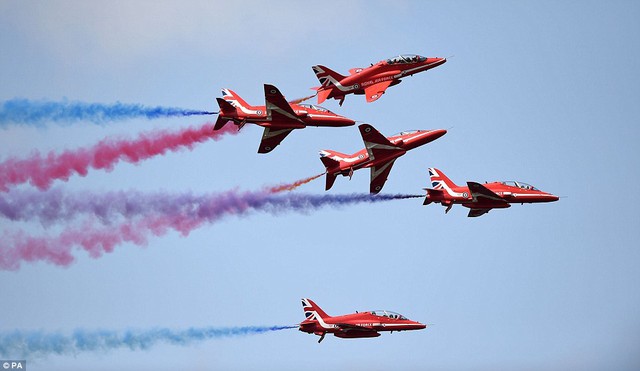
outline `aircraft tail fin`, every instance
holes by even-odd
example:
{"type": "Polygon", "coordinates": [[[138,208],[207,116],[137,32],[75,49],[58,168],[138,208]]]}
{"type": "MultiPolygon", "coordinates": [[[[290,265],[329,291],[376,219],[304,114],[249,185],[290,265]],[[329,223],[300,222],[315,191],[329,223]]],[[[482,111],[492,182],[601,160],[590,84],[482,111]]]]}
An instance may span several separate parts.
{"type": "Polygon", "coordinates": [[[311,67],[312,68],[322,86],[321,85],[320,89],[325,88],[330,88],[336,86],[336,84],[346,77],[326,67],[321,65],[316,65],[311,67]]]}
{"type": "Polygon", "coordinates": [[[232,107],[242,109],[243,108],[247,110],[255,110],[255,107],[250,105],[243,99],[237,94],[233,91],[229,89],[222,89],[223,98],[222,99],[229,103],[232,107]]]}
{"type": "Polygon", "coordinates": [[[324,319],[331,317],[325,313],[321,308],[310,299],[306,298],[302,298],[302,304],[306,319],[305,318],[305,322],[315,322],[319,319],[324,319]]]}
{"type": "Polygon", "coordinates": [[[450,190],[458,186],[449,179],[441,170],[434,168],[428,168],[432,188],[436,190],[450,190]]]}

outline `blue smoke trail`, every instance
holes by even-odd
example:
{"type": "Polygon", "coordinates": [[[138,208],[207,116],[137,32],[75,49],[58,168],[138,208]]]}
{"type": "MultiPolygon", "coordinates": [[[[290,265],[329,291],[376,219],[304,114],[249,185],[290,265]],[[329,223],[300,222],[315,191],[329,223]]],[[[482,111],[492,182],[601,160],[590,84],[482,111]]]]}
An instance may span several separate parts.
{"type": "Polygon", "coordinates": [[[126,119],[139,118],[155,119],[165,117],[180,117],[198,115],[211,115],[216,113],[214,112],[166,107],[149,107],[137,104],[125,104],[118,102],[111,104],[89,103],[63,100],[59,102],[49,101],[34,101],[17,98],[0,103],[0,127],[10,123],[34,125],[41,125],[46,121],[59,122],[71,122],[84,120],[99,123],[126,119]]]}
{"type": "Polygon", "coordinates": [[[249,326],[245,327],[214,327],[192,328],[184,330],[173,330],[166,328],[160,328],[141,331],[137,330],[129,330],[120,332],[111,330],[97,330],[89,331],[80,329],[75,331],[70,335],[64,335],[60,333],[48,333],[40,331],[16,331],[4,333],[0,333],[0,355],[6,358],[31,358],[53,354],[62,355],[76,354],[87,351],[106,351],[124,348],[132,350],[146,350],[160,342],[184,346],[196,342],[218,338],[254,335],[294,328],[298,326],[249,326]]]}
{"type": "Polygon", "coordinates": [[[260,210],[276,214],[288,211],[308,212],[326,206],[343,206],[362,203],[376,203],[394,200],[425,197],[421,195],[399,194],[330,194],[316,195],[300,193],[273,194],[268,191],[244,192],[234,190],[225,192],[195,195],[189,192],[175,194],[166,192],[148,193],[133,190],[98,193],[86,191],[67,192],[60,188],[55,188],[44,192],[31,190],[12,190],[0,197],[0,217],[13,221],[21,221],[38,220],[46,226],[57,222],[70,222],[80,215],[85,214],[94,215],[105,224],[115,223],[122,217],[130,220],[136,217],[153,215],[182,216],[206,220],[212,222],[227,214],[240,214],[253,210],[260,210]]]}

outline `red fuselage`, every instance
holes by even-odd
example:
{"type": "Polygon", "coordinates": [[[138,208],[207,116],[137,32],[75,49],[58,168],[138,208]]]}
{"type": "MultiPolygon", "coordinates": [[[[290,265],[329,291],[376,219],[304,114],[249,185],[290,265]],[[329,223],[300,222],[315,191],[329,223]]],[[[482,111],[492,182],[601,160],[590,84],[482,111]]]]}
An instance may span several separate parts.
{"type": "Polygon", "coordinates": [[[341,116],[319,106],[313,105],[290,104],[295,114],[295,120],[280,120],[268,117],[267,113],[266,106],[245,106],[235,107],[235,111],[225,111],[220,113],[220,116],[232,121],[251,123],[264,127],[279,128],[292,128],[299,129],[307,126],[326,127],[341,127],[354,125],[355,121],[345,117],[341,116]]]}
{"type": "Polygon", "coordinates": [[[425,329],[427,325],[414,321],[410,320],[398,314],[387,311],[368,311],[358,313],[324,318],[320,318],[316,321],[303,321],[299,326],[300,331],[318,335],[325,333],[331,333],[338,337],[347,338],[378,337],[380,331],[401,331],[425,329]],[[368,331],[358,331],[359,328],[368,331]],[[357,331],[349,331],[354,328],[357,331]]]}
{"type": "Polygon", "coordinates": [[[369,67],[355,69],[353,74],[344,78],[339,82],[343,86],[353,86],[355,91],[354,94],[363,94],[365,88],[371,85],[385,81],[394,80],[398,80],[403,77],[408,76],[434,68],[447,62],[445,58],[426,58],[422,61],[402,63],[390,63],[389,60],[383,60],[369,67]]]}
{"type": "Polygon", "coordinates": [[[531,203],[550,202],[559,200],[558,196],[545,192],[539,190],[524,183],[514,182],[493,182],[482,184],[483,186],[499,196],[500,200],[493,200],[486,197],[475,199],[467,186],[460,186],[450,187],[442,193],[434,194],[429,194],[428,199],[432,202],[437,202],[444,205],[459,204],[469,208],[508,208],[510,203],[531,203]]]}
{"type": "Polygon", "coordinates": [[[302,304],[306,319],[299,324],[299,330],[303,332],[320,336],[319,343],[323,340],[326,334],[330,333],[339,338],[368,338],[380,336],[380,331],[397,331],[418,330],[426,328],[426,325],[410,320],[403,316],[397,313],[383,310],[367,311],[339,316],[330,316],[326,313],[310,299],[302,298],[302,304]]]}
{"type": "Polygon", "coordinates": [[[367,93],[367,89],[371,88],[373,97],[367,97],[370,101],[378,98],[384,91],[387,87],[396,85],[401,82],[401,78],[431,69],[446,63],[446,58],[423,57],[416,55],[405,55],[380,61],[368,67],[362,68],[352,68],[349,72],[350,76],[343,76],[336,73],[323,66],[314,66],[314,71],[323,85],[317,88],[320,103],[329,98],[339,99],[343,99],[345,95],[350,94],[362,95],[367,93]],[[380,87],[378,90],[374,86],[380,87]]]}
{"type": "MultiPolygon", "coordinates": [[[[334,174],[341,174],[346,176],[353,171],[363,168],[367,168],[379,165],[404,155],[407,151],[431,142],[443,136],[447,131],[443,129],[437,129],[435,130],[418,130],[410,132],[406,134],[401,133],[387,138],[394,145],[402,149],[402,151],[390,152],[388,156],[379,156],[372,160],[370,158],[366,148],[359,151],[349,156],[339,160],[339,165],[335,167],[327,169],[327,172],[334,174]]],[[[330,154],[329,151],[323,151],[330,154]]]]}

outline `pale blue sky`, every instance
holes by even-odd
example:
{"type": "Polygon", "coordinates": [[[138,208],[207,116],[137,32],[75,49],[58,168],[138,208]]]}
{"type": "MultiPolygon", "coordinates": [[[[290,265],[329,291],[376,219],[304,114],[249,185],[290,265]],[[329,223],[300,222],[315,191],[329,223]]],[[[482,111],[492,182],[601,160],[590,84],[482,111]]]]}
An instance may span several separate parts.
{"type": "MultiPolygon", "coordinates": [[[[317,82],[310,66],[320,63],[342,72],[402,53],[449,57],[447,64],[404,80],[371,105],[361,97],[348,96],[342,108],[334,100],[323,105],[342,115],[371,123],[386,135],[409,129],[450,129],[447,135],[398,159],[385,188],[385,193],[420,193],[428,183],[426,167],[439,167],[455,182],[517,179],[566,198],[552,204],[516,206],[470,220],[461,206],[445,215],[440,206],[423,206],[420,199],[322,210],[304,215],[255,213],[244,218],[232,217],[183,237],[175,233],[151,240],[146,248],[126,244],[98,260],[78,251],[78,263],[64,269],[43,263],[25,264],[18,272],[0,272],[0,330],[33,329],[69,332],[76,328],[130,328],[294,324],[304,319],[298,298],[311,297],[331,315],[366,309],[390,309],[432,326],[423,331],[387,334],[375,339],[346,340],[328,337],[318,346],[317,338],[292,330],[254,336],[206,341],[189,347],[162,345],[143,351],[124,350],[29,360],[29,370],[145,369],[296,370],[357,369],[514,370],[630,370],[640,368],[640,249],[639,195],[633,188],[639,181],[640,5],[632,1],[390,2],[356,1],[334,2],[156,2],[0,1],[0,101],[16,98],[136,103],[213,110],[221,88],[231,88],[252,104],[263,102],[262,83],[273,83],[290,99],[308,95],[317,82]]],[[[317,153],[321,148],[353,153],[363,146],[356,128],[310,128],[293,133],[269,155],[256,154],[261,129],[248,124],[240,135],[132,165],[119,163],[112,172],[96,171],[54,184],[68,192],[122,190],[211,193],[238,187],[250,190],[323,172],[317,153]]],[[[178,119],[134,120],[101,125],[85,122],[34,127],[11,125],[0,129],[0,158],[90,145],[107,136],[131,137],[154,128],[179,128],[203,123],[202,117],[178,119]]],[[[369,173],[360,170],[351,181],[340,177],[330,193],[367,192],[369,173]]],[[[2,230],[24,229],[36,235],[55,234],[64,224],[45,229],[37,223],[13,223],[0,219],[2,230]]],[[[324,194],[323,179],[301,187],[298,192],[324,194]]]]}

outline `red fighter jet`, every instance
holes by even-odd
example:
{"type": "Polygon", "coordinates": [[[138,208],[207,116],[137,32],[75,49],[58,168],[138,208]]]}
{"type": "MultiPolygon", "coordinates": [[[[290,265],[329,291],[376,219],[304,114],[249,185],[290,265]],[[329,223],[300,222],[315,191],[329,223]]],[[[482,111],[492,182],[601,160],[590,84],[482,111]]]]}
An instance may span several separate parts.
{"type": "Polygon", "coordinates": [[[418,322],[409,320],[405,317],[397,313],[385,310],[381,310],[358,312],[351,314],[333,317],[328,315],[311,300],[306,298],[301,300],[306,319],[299,324],[299,330],[311,334],[315,334],[319,336],[318,344],[322,341],[327,333],[331,333],[335,336],[341,338],[367,338],[380,336],[379,331],[397,331],[418,330],[425,329],[426,325],[418,322]]]}
{"type": "Polygon", "coordinates": [[[320,106],[303,104],[289,103],[274,85],[264,84],[266,106],[252,106],[248,104],[239,96],[229,89],[222,89],[223,98],[216,98],[220,108],[219,116],[213,130],[220,130],[228,121],[232,121],[237,125],[239,130],[247,123],[255,124],[265,128],[259,148],[257,153],[267,153],[273,150],[293,129],[301,129],[307,126],[329,126],[334,127],[351,126],[355,124],[354,120],[338,115],[320,106]]]}
{"type": "Polygon", "coordinates": [[[354,171],[363,168],[371,168],[370,193],[377,193],[381,191],[387,179],[395,160],[410,150],[435,140],[448,132],[444,129],[432,130],[414,130],[402,132],[387,138],[382,135],[372,126],[368,124],[360,124],[359,129],[366,148],[350,155],[330,150],[320,150],[320,158],[326,168],[326,190],[330,189],[333,185],[337,176],[340,175],[352,177],[354,171]]]}
{"type": "Polygon", "coordinates": [[[340,100],[339,104],[342,105],[347,94],[366,95],[367,102],[372,102],[380,98],[385,92],[388,87],[399,84],[402,77],[409,76],[438,66],[446,62],[446,58],[429,58],[416,55],[402,55],[384,60],[365,68],[353,68],[349,70],[349,76],[344,76],[322,65],[317,65],[312,67],[322,86],[314,88],[317,92],[319,105],[329,98],[340,100]]]}
{"type": "Polygon", "coordinates": [[[477,217],[489,212],[492,208],[509,208],[511,203],[528,203],[551,202],[559,200],[558,196],[541,191],[526,183],[511,181],[504,181],[481,184],[474,182],[467,182],[467,186],[457,186],[441,171],[435,168],[428,168],[433,188],[426,188],[427,195],[423,204],[439,203],[446,207],[445,214],[449,211],[454,204],[460,204],[471,209],[467,217],[477,217]]]}

